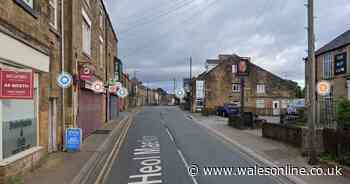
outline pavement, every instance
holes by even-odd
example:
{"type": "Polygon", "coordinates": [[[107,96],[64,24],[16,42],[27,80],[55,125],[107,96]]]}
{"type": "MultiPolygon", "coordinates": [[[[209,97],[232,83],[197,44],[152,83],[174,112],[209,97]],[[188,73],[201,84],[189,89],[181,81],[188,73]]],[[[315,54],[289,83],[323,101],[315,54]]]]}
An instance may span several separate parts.
{"type": "MultiPolygon", "coordinates": [[[[227,125],[227,118],[220,117],[216,116],[211,116],[205,117],[199,114],[194,114],[185,112],[190,116],[198,123],[205,127],[209,130],[214,132],[218,135],[228,140],[249,154],[259,158],[270,164],[277,166],[283,166],[287,164],[295,166],[301,168],[301,167],[312,168],[307,162],[307,158],[302,156],[300,149],[280,142],[262,137],[261,129],[249,130],[240,130],[232,128],[227,125]]],[[[342,176],[299,176],[294,178],[300,183],[317,184],[350,184],[350,179],[346,178],[342,176]]],[[[319,165],[314,167],[320,167],[319,165]]]]}
{"type": "Polygon", "coordinates": [[[257,183],[261,184],[292,183],[289,179],[285,177],[255,176],[231,176],[205,175],[202,168],[206,166],[233,166],[252,167],[259,163],[258,161],[242,152],[234,145],[226,141],[214,133],[187,116],[183,111],[176,107],[160,106],[162,107],[145,107],[143,111],[137,114],[117,157],[113,162],[111,169],[107,175],[106,183],[109,184],[119,183],[124,184],[146,184],[156,183],[179,184],[208,184],[257,183]],[[188,168],[192,171],[190,176],[188,168]],[[191,170],[196,168],[200,170],[191,170]]]}
{"type": "Polygon", "coordinates": [[[84,140],[80,151],[75,153],[63,152],[57,152],[49,154],[44,158],[42,159],[39,167],[33,171],[28,173],[23,176],[23,180],[25,184],[57,184],[80,183],[88,183],[86,180],[95,172],[95,168],[104,155],[108,153],[108,149],[116,137],[120,134],[119,129],[121,129],[131,114],[130,112],[123,112],[118,119],[109,122],[100,130],[106,130],[111,132],[106,134],[104,133],[92,134],[84,140]]]}

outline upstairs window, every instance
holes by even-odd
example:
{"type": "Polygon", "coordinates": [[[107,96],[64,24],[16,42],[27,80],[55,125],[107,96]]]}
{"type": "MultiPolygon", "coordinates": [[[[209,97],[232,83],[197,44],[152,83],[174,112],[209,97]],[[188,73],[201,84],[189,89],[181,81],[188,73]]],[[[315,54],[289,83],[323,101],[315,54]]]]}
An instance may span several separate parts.
{"type": "Polygon", "coordinates": [[[49,0],[49,18],[50,22],[49,22],[52,27],[56,29],[57,29],[57,0],[49,0]]]}
{"type": "Polygon", "coordinates": [[[20,0],[23,2],[32,9],[34,9],[34,0],[20,0]]]}
{"type": "Polygon", "coordinates": [[[91,56],[91,21],[84,10],[82,10],[83,18],[82,25],[83,47],[83,52],[89,56],[91,56]]]}
{"type": "Polygon", "coordinates": [[[232,66],[232,73],[235,74],[237,73],[237,66],[238,65],[234,64],[232,66]]]}
{"type": "Polygon", "coordinates": [[[323,78],[326,79],[331,79],[333,76],[333,59],[332,54],[327,54],[324,56],[323,69],[323,78]]]}
{"type": "Polygon", "coordinates": [[[99,18],[99,25],[102,31],[104,28],[104,16],[102,8],[100,9],[99,18]]]}
{"type": "Polygon", "coordinates": [[[266,93],[265,86],[264,84],[258,84],[257,87],[257,93],[260,94],[265,94],[266,93]]]}
{"type": "Polygon", "coordinates": [[[256,102],[256,108],[262,109],[260,108],[265,108],[265,101],[262,99],[257,99],[256,102]]]}

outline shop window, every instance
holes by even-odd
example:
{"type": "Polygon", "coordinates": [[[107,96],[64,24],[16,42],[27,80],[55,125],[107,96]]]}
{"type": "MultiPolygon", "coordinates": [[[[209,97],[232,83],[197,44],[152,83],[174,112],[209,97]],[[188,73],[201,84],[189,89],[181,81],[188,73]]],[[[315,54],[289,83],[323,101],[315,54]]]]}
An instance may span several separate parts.
{"type": "Polygon", "coordinates": [[[0,126],[2,134],[0,138],[1,142],[0,144],[2,152],[0,154],[0,160],[6,159],[11,157],[24,151],[37,146],[37,120],[38,122],[37,113],[38,102],[37,93],[37,87],[35,86],[33,99],[0,99],[0,118],[1,126],[0,126]]]}
{"type": "Polygon", "coordinates": [[[57,0],[49,0],[49,18],[50,22],[49,22],[52,27],[56,29],[57,29],[57,15],[58,17],[57,12],[57,0]]]}

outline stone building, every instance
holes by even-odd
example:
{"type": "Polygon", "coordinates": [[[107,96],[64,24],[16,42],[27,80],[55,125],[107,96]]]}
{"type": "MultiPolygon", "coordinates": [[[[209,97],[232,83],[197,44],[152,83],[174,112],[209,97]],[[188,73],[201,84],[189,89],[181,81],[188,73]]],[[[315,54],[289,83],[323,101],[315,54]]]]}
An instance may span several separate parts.
{"type": "MultiPolygon", "coordinates": [[[[238,63],[242,60],[250,60],[250,58],[242,57],[235,55],[220,55],[219,60],[220,62],[213,68],[207,72],[201,74],[193,80],[192,86],[192,92],[193,96],[192,101],[192,111],[201,110],[197,106],[205,109],[209,111],[214,112],[218,107],[222,106],[226,103],[232,103],[240,105],[240,96],[241,98],[240,89],[240,78],[237,74],[238,63]],[[203,81],[203,84],[198,83],[198,81],[203,81]],[[197,96],[203,96],[202,99],[197,96]],[[201,89],[195,89],[199,87],[201,89]]],[[[287,108],[288,100],[296,98],[298,84],[292,81],[283,79],[273,74],[250,62],[248,65],[249,69],[249,75],[245,77],[244,98],[246,111],[253,112],[262,115],[279,115],[282,109],[287,108]]]]}
{"type": "Polygon", "coordinates": [[[110,97],[109,93],[105,91],[105,86],[108,86],[110,81],[115,78],[115,63],[117,60],[117,44],[118,40],[113,28],[104,3],[100,0],[77,0],[73,1],[65,1],[65,18],[64,22],[65,32],[65,65],[66,71],[77,77],[77,80],[73,87],[65,90],[65,104],[66,112],[64,120],[66,127],[77,127],[82,128],[84,138],[91,134],[109,120],[110,97]]]}
{"type": "MultiPolygon", "coordinates": [[[[324,97],[318,96],[318,110],[319,118],[320,123],[327,125],[325,126],[335,127],[335,110],[336,100],[340,98],[350,98],[350,65],[349,61],[350,55],[350,30],[348,30],[320,48],[315,52],[316,58],[316,83],[319,81],[326,81],[330,82],[331,86],[331,91],[329,95],[324,97]]],[[[305,58],[305,75],[307,94],[308,92],[308,88],[310,84],[310,68],[309,64],[305,58]]]]}
{"type": "Polygon", "coordinates": [[[0,183],[4,183],[9,177],[22,173],[34,167],[38,160],[44,155],[49,152],[54,151],[62,147],[61,96],[61,90],[56,84],[56,77],[61,71],[61,41],[62,37],[61,28],[61,0],[49,0],[45,1],[31,0],[2,0],[0,6],[0,64],[2,79],[0,83],[3,90],[0,96],[0,119],[1,123],[0,132],[2,132],[0,139],[0,183]]]}

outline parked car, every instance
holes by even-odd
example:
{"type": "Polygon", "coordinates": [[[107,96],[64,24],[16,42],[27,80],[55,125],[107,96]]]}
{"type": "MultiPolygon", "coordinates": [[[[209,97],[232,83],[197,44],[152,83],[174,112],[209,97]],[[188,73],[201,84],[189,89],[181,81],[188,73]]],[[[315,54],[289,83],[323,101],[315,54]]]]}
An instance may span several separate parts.
{"type": "Polygon", "coordinates": [[[240,107],[235,104],[227,103],[229,104],[224,104],[224,106],[218,107],[216,111],[216,114],[219,116],[227,117],[232,116],[238,116],[240,112],[240,107]]]}

